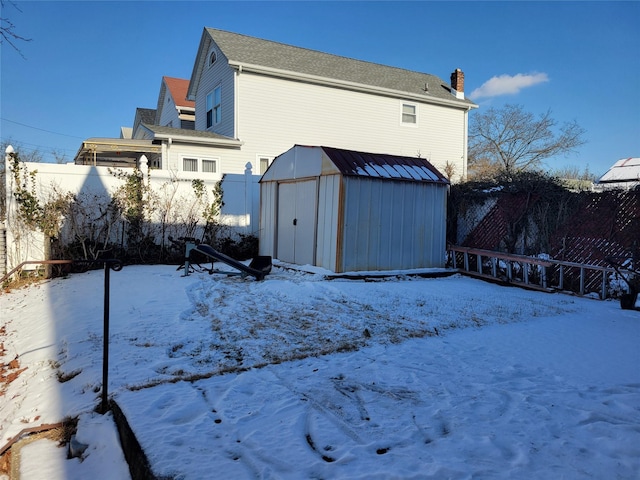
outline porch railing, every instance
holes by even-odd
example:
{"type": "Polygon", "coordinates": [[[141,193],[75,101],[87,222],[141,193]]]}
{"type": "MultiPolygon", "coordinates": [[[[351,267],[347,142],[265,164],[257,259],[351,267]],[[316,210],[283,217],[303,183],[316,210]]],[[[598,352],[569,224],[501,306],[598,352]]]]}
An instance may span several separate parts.
{"type": "Polygon", "coordinates": [[[582,295],[597,293],[600,299],[605,299],[611,296],[610,292],[611,278],[617,274],[614,268],[549,259],[539,258],[459,246],[448,246],[449,263],[452,267],[470,275],[501,281],[525,287],[550,291],[568,291],[582,295]]]}

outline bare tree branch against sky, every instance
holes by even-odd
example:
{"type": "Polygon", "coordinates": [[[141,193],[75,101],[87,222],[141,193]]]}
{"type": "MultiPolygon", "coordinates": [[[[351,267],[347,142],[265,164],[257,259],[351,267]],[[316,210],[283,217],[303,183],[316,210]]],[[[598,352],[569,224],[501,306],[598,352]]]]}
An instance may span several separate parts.
{"type": "Polygon", "coordinates": [[[18,41],[23,41],[28,42],[32,40],[30,38],[26,38],[18,34],[15,30],[15,26],[10,19],[6,10],[7,6],[10,5],[20,12],[20,10],[16,4],[16,3],[11,0],[0,0],[0,9],[3,12],[0,18],[0,44],[8,43],[12,47],[24,58],[21,49],[18,45],[18,41]]]}

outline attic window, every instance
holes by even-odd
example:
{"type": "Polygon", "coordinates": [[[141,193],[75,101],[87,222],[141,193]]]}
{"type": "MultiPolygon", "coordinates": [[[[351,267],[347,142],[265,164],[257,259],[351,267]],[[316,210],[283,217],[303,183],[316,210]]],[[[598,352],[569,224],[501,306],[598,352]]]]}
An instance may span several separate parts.
{"type": "Polygon", "coordinates": [[[215,63],[217,56],[215,51],[212,51],[209,58],[209,66],[211,66],[215,63]]]}

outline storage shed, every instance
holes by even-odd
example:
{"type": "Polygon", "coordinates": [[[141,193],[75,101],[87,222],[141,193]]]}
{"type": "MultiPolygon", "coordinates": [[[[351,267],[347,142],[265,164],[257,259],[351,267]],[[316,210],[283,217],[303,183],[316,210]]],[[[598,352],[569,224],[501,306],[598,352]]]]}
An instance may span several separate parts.
{"type": "Polygon", "coordinates": [[[297,145],[274,159],[260,181],[260,255],[268,255],[287,263],[319,266],[336,273],[363,271],[381,271],[444,267],[446,251],[446,205],[449,181],[425,159],[353,151],[327,147],[297,145]]]}

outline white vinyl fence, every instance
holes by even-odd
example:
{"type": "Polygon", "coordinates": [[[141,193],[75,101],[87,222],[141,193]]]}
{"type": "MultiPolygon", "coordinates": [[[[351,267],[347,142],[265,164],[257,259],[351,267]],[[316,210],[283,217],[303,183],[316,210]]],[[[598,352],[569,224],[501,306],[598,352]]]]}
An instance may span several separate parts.
{"type": "MultiPolygon", "coordinates": [[[[216,220],[217,228],[227,235],[257,235],[259,226],[259,175],[252,175],[251,164],[247,164],[245,174],[208,174],[149,169],[143,156],[139,172],[142,176],[142,184],[149,187],[145,191],[145,237],[165,246],[169,237],[192,236],[197,238],[202,234],[206,221],[206,209],[213,203],[216,184],[221,181],[223,206],[216,220]],[[199,181],[200,189],[194,188],[193,180],[199,181]]],[[[136,172],[133,168],[117,168],[68,164],[21,163],[23,186],[34,192],[41,203],[45,204],[66,195],[72,195],[72,213],[62,219],[58,237],[61,243],[76,242],[88,246],[97,243],[126,244],[127,221],[122,212],[113,208],[112,198],[121,194],[127,178],[136,172]]],[[[7,272],[22,262],[47,259],[43,232],[26,226],[18,214],[18,205],[15,197],[16,183],[9,160],[6,165],[6,218],[4,223],[6,242],[0,242],[0,260],[4,259],[0,269],[7,272]]]]}

